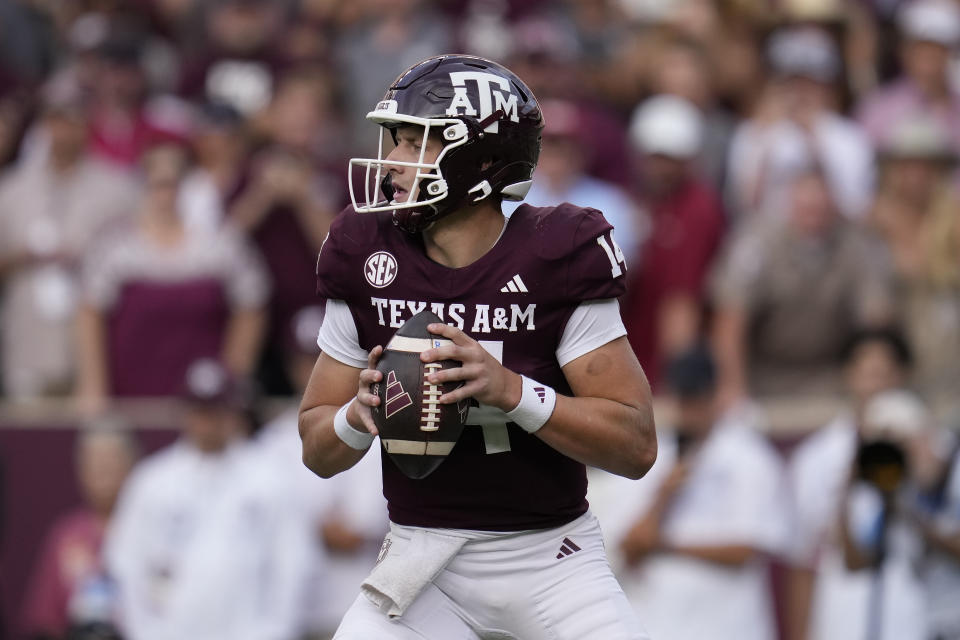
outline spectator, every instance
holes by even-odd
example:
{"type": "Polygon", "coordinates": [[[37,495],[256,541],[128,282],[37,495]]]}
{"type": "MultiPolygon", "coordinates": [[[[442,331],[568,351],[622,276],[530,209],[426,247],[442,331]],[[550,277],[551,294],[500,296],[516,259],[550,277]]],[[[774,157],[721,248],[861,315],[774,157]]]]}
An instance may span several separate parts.
{"type": "Polygon", "coordinates": [[[778,215],[787,210],[786,204],[792,175],[804,167],[814,163],[822,166],[825,179],[839,212],[852,219],[862,218],[869,204],[873,185],[873,152],[869,141],[856,123],[838,113],[837,83],[840,77],[841,61],[836,44],[824,31],[811,27],[792,27],[775,33],[770,39],[767,56],[774,74],[753,117],[739,126],[731,144],[728,179],[728,203],[733,213],[742,218],[754,215],[778,215]]]}
{"type": "Polygon", "coordinates": [[[284,64],[275,48],[275,43],[283,39],[281,35],[285,22],[283,3],[260,0],[216,0],[199,5],[202,23],[202,39],[184,61],[181,73],[181,95],[194,101],[225,103],[246,116],[250,116],[269,105],[277,76],[284,64]]]}
{"type": "Polygon", "coordinates": [[[903,72],[902,76],[866,97],[858,110],[858,119],[876,144],[881,144],[886,134],[903,119],[932,120],[941,128],[946,131],[954,149],[960,148],[960,97],[949,81],[949,59],[960,40],[960,8],[949,0],[917,0],[904,5],[898,20],[902,42],[900,56],[903,72]]]}
{"type": "MultiPolygon", "coordinates": [[[[264,427],[258,438],[258,444],[276,475],[290,475],[295,488],[294,498],[300,502],[299,514],[319,550],[311,579],[310,598],[303,611],[306,628],[321,638],[331,637],[355,598],[361,584],[375,564],[379,548],[388,528],[386,504],[381,491],[380,454],[374,453],[365,456],[357,466],[331,479],[321,480],[301,463],[302,446],[298,430],[297,407],[295,403],[264,427]]],[[[320,352],[317,341],[324,314],[322,307],[306,307],[294,317],[290,339],[293,344],[288,362],[297,400],[302,394],[320,352]]]]}
{"type": "Polygon", "coordinates": [[[658,84],[662,70],[661,53],[670,55],[675,42],[691,44],[700,49],[709,63],[709,84],[721,103],[739,113],[747,113],[755,104],[759,87],[763,84],[765,73],[758,45],[759,33],[769,19],[771,8],[768,3],[739,2],[736,6],[707,1],[673,2],[642,0],[618,0],[625,14],[636,20],[615,54],[604,91],[605,99],[619,104],[623,107],[635,105],[647,83],[655,91],[671,92],[658,84]],[[757,5],[755,14],[762,15],[763,21],[756,20],[746,8],[750,4],[757,5]]]}
{"type": "Polygon", "coordinates": [[[799,517],[804,526],[833,526],[834,536],[821,541],[819,568],[813,600],[809,637],[820,639],[863,637],[906,640],[926,638],[927,619],[917,567],[922,559],[922,542],[909,516],[908,504],[915,500],[916,492],[924,490],[943,465],[935,448],[926,408],[915,396],[899,389],[876,394],[865,404],[861,421],[849,435],[843,458],[837,445],[829,462],[819,458],[815,469],[808,448],[800,461],[806,464],[800,482],[799,517]],[[817,485],[828,488],[813,475],[821,475],[837,488],[831,500],[821,493],[814,498],[811,491],[817,485]],[[803,521],[804,512],[834,520],[803,521]]]}
{"type": "Polygon", "coordinates": [[[619,578],[629,598],[641,612],[652,638],[737,640],[774,639],[776,634],[765,555],[783,550],[788,527],[779,454],[757,433],[756,415],[751,411],[723,412],[718,404],[713,364],[705,349],[698,347],[675,357],[668,370],[668,382],[677,402],[673,428],[660,432],[658,460],[642,482],[625,484],[609,476],[591,479],[590,503],[603,521],[608,549],[613,550],[619,578]],[[612,497],[613,504],[598,500],[594,491],[612,497]]]}
{"type": "Polygon", "coordinates": [[[721,374],[722,395],[731,402],[751,394],[759,396],[835,393],[839,390],[839,358],[842,347],[856,329],[888,321],[891,311],[888,270],[881,250],[835,211],[825,177],[816,166],[796,175],[791,182],[786,220],[755,220],[732,237],[727,253],[714,273],[713,296],[716,307],[713,330],[721,374]]]}
{"type": "MultiPolygon", "coordinates": [[[[843,350],[844,374],[848,407],[827,424],[803,440],[792,454],[788,468],[794,508],[795,534],[790,557],[793,566],[789,571],[786,618],[791,640],[835,637],[856,637],[849,627],[851,616],[843,605],[833,607],[829,593],[845,584],[845,570],[842,566],[842,550],[836,525],[842,497],[857,446],[858,432],[868,402],[877,394],[902,387],[908,379],[913,356],[903,336],[896,329],[872,329],[856,332],[843,350]]],[[[858,626],[862,624],[862,617],[854,621],[858,626]]]]}
{"type": "Polygon", "coordinates": [[[575,30],[577,40],[580,42],[580,52],[579,71],[582,78],[589,82],[595,71],[602,70],[611,64],[613,51],[618,45],[625,32],[629,27],[623,16],[622,12],[614,0],[600,0],[595,2],[576,1],[567,3],[564,8],[575,30]]]}
{"type": "Polygon", "coordinates": [[[178,188],[185,169],[184,151],[178,144],[162,143],[151,148],[142,159],[146,188],[137,220],[105,237],[99,246],[88,254],[83,275],[83,307],[80,312],[79,341],[82,370],[80,397],[89,408],[101,407],[105,396],[167,395],[176,393],[188,364],[199,357],[221,357],[234,375],[250,375],[260,346],[264,320],[263,308],[269,292],[268,278],[256,253],[233,232],[224,228],[208,234],[187,232],[177,205],[178,188]]]}
{"type": "Polygon", "coordinates": [[[286,377],[285,354],[281,339],[297,311],[316,302],[315,278],[316,258],[335,213],[340,206],[346,161],[340,162],[334,174],[324,162],[327,158],[319,153],[333,131],[334,123],[327,117],[329,109],[326,87],[320,79],[308,74],[293,73],[284,77],[269,110],[264,124],[269,143],[253,157],[246,184],[233,199],[228,211],[228,218],[232,226],[248,236],[261,252],[274,283],[274,290],[269,305],[270,330],[258,373],[264,390],[272,394],[290,394],[292,385],[286,377]]]}
{"type": "Polygon", "coordinates": [[[720,241],[724,223],[719,198],[709,185],[697,175],[695,165],[702,143],[702,116],[692,104],[676,96],[657,96],[642,104],[635,112],[631,126],[631,140],[640,159],[639,190],[641,203],[649,213],[651,228],[641,249],[639,263],[629,271],[628,293],[623,303],[623,316],[631,344],[651,383],[656,390],[663,362],[693,345],[701,334],[705,277],[720,241]]]}
{"type": "MultiPolygon", "coordinates": [[[[645,220],[631,197],[616,185],[587,175],[585,171],[593,151],[590,142],[590,131],[586,126],[576,103],[551,99],[541,104],[546,124],[542,140],[541,154],[533,184],[523,202],[533,206],[554,206],[564,202],[600,210],[616,230],[616,238],[629,265],[639,254],[639,248],[644,238],[645,220]]],[[[509,215],[521,203],[504,203],[504,212],[509,215]]]]}
{"type": "Polygon", "coordinates": [[[353,132],[352,138],[359,140],[362,149],[371,142],[368,136],[357,135],[366,130],[365,116],[382,97],[379,87],[388,87],[401,71],[421,60],[450,50],[452,30],[432,3],[421,0],[372,0],[367,3],[365,15],[354,24],[341,30],[335,44],[335,53],[339,67],[346,77],[363,81],[344,83],[344,96],[346,111],[351,117],[347,130],[353,132]]]}
{"type": "Polygon", "coordinates": [[[55,59],[55,43],[53,17],[56,7],[16,2],[0,3],[0,67],[8,70],[17,83],[38,85],[52,69],[55,59]]]}
{"type": "Polygon", "coordinates": [[[960,198],[948,175],[956,163],[956,154],[949,144],[948,136],[934,121],[908,119],[899,122],[887,135],[879,153],[881,182],[870,220],[886,243],[892,258],[900,323],[917,355],[913,381],[916,387],[932,397],[950,399],[955,396],[960,375],[960,363],[954,354],[960,352],[960,216],[960,198]]]}
{"type": "Polygon", "coordinates": [[[223,223],[227,206],[237,195],[242,188],[248,160],[248,144],[242,115],[227,104],[208,103],[201,107],[193,139],[193,148],[196,158],[196,165],[184,179],[179,196],[185,226],[192,230],[213,230],[223,223]]]}
{"type": "Polygon", "coordinates": [[[655,94],[661,93],[679,96],[689,101],[699,109],[703,118],[703,131],[701,149],[697,159],[698,166],[715,190],[720,190],[724,184],[729,147],[736,125],[736,118],[719,104],[710,65],[707,59],[706,49],[695,41],[675,36],[665,39],[655,52],[654,61],[650,63],[651,71],[650,85],[655,94]]]}
{"type": "Polygon", "coordinates": [[[100,591],[109,589],[101,556],[101,548],[104,532],[113,514],[117,498],[128,474],[136,461],[137,447],[129,433],[111,424],[94,424],[78,434],[76,452],[77,481],[84,504],[56,521],[47,535],[41,553],[34,567],[24,606],[24,631],[31,640],[58,640],[66,638],[71,630],[76,631],[95,623],[112,624],[111,620],[82,619],[84,614],[100,613],[94,605],[100,591]]]}
{"type": "Polygon", "coordinates": [[[304,598],[310,546],[284,476],[276,477],[239,433],[241,420],[237,417],[235,388],[227,371],[213,360],[200,360],[189,366],[184,384],[184,433],[178,442],[150,457],[135,468],[121,498],[105,544],[105,559],[118,588],[124,636],[141,640],[180,638],[294,640],[300,633],[298,611],[304,598]]]}
{"type": "Polygon", "coordinates": [[[40,156],[10,168],[0,180],[0,282],[3,286],[2,335],[3,388],[6,395],[17,398],[69,393],[74,383],[75,357],[72,334],[77,286],[76,267],[84,252],[105,227],[129,216],[137,196],[135,184],[119,172],[88,155],[88,112],[77,94],[54,86],[44,97],[44,105],[37,133],[46,148],[40,156]]]}
{"type": "Polygon", "coordinates": [[[152,112],[147,102],[149,88],[143,62],[144,57],[143,34],[135,31],[118,30],[109,35],[97,50],[96,74],[93,86],[91,124],[91,148],[96,155],[125,169],[133,168],[143,152],[160,131],[167,126],[163,121],[164,117],[152,112]]]}
{"type": "MultiPolygon", "coordinates": [[[[538,99],[544,101],[553,98],[576,102],[582,128],[589,133],[590,152],[586,172],[597,178],[629,188],[632,180],[629,152],[622,123],[609,106],[598,99],[603,94],[593,88],[594,84],[615,81],[602,79],[599,74],[587,80],[577,72],[581,51],[575,32],[560,20],[545,14],[531,16],[516,22],[511,29],[513,48],[506,65],[525,80],[538,99]]],[[[621,72],[619,62],[610,64],[610,74],[621,72]]],[[[622,76],[614,80],[625,85],[622,76]]]]}

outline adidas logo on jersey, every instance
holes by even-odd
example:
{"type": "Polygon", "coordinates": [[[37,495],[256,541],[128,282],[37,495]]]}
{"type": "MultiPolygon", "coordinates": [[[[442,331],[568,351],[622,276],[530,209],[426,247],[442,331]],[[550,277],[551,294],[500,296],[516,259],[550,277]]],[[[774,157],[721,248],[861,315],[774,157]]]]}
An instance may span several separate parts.
{"type": "Polygon", "coordinates": [[[558,560],[570,555],[581,550],[582,549],[578,546],[567,537],[562,540],[562,544],[559,552],[556,557],[558,560]]]}
{"type": "Polygon", "coordinates": [[[500,292],[505,293],[527,293],[528,290],[521,278],[519,274],[517,274],[503,287],[501,288],[500,292]]]}

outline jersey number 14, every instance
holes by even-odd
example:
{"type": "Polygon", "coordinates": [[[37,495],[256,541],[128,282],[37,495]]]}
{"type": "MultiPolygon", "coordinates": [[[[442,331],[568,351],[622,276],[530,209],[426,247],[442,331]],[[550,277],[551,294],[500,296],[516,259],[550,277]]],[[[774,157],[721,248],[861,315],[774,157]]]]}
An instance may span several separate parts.
{"type": "Polygon", "coordinates": [[[626,268],[626,261],[621,249],[614,239],[613,230],[609,231],[609,242],[604,235],[597,236],[597,242],[606,254],[611,264],[611,277],[614,278],[621,276],[626,268]]]}

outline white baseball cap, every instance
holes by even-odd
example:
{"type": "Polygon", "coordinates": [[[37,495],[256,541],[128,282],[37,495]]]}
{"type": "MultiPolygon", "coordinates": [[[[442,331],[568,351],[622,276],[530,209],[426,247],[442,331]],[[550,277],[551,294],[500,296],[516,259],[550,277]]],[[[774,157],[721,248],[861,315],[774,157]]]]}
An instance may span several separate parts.
{"type": "Polygon", "coordinates": [[[840,73],[841,61],[836,44],[824,30],[813,27],[793,27],[776,32],[769,40],[767,54],[771,66],[777,74],[785,76],[799,76],[811,78],[824,83],[830,83],[836,80],[840,73]]]}
{"type": "Polygon", "coordinates": [[[916,0],[904,6],[899,15],[899,25],[904,36],[912,40],[932,42],[948,47],[953,47],[960,42],[960,9],[952,2],[948,0],[916,0]]]}
{"type": "Polygon", "coordinates": [[[633,113],[629,133],[631,141],[638,150],[648,154],[657,154],[680,159],[688,159],[697,155],[701,150],[703,131],[703,118],[698,108],[689,101],[674,95],[662,94],[650,98],[638,106],[633,113]]]}
{"type": "Polygon", "coordinates": [[[896,440],[903,440],[923,432],[930,426],[930,415],[924,403],[913,393],[903,390],[891,390],[877,394],[868,401],[864,409],[862,435],[865,440],[891,439],[896,440]]]}

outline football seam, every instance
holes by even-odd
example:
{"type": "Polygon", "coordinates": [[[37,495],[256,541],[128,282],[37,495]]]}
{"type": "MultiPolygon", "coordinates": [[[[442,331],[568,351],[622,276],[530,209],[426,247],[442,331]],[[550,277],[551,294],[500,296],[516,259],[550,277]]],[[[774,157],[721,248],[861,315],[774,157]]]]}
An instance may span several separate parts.
{"type": "Polygon", "coordinates": [[[424,365],[423,380],[421,419],[420,426],[421,431],[430,432],[439,430],[439,426],[441,410],[438,400],[442,393],[438,385],[429,382],[428,377],[431,374],[441,369],[440,363],[429,363],[424,365]]]}

